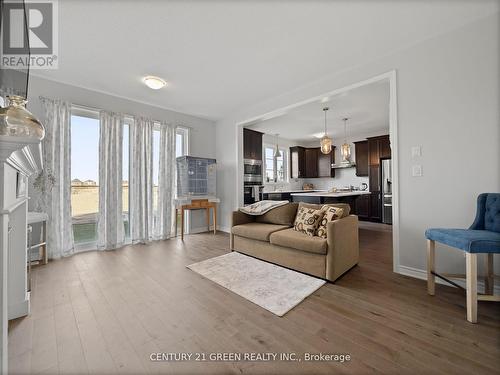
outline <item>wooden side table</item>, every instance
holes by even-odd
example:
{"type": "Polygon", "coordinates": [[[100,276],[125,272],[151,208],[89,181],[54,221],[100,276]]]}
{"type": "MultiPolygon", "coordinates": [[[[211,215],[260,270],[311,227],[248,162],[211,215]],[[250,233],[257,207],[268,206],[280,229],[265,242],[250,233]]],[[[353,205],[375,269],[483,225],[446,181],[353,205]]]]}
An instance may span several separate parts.
{"type": "Polygon", "coordinates": [[[213,229],[214,234],[216,234],[217,220],[217,201],[211,201],[208,199],[194,199],[188,204],[184,204],[179,207],[176,207],[176,218],[175,235],[177,235],[177,223],[178,213],[180,210],[181,216],[181,241],[184,237],[184,219],[186,210],[195,210],[206,209],[206,215],[208,231],[210,231],[210,209],[212,209],[213,221],[214,228],[213,229]]]}

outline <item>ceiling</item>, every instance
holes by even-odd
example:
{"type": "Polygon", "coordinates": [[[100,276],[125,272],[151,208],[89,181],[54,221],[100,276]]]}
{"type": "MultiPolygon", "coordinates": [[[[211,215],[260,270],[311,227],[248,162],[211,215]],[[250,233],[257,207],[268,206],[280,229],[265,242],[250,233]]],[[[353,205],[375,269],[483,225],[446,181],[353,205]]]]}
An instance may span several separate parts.
{"type": "Polygon", "coordinates": [[[324,115],[323,108],[328,106],[327,119],[327,133],[335,139],[344,138],[343,118],[349,118],[347,125],[348,138],[356,138],[356,136],[362,136],[386,133],[389,131],[389,81],[381,81],[354,89],[336,96],[319,100],[291,109],[285,113],[278,111],[279,116],[253,124],[247,127],[271,135],[279,134],[280,138],[286,139],[303,143],[316,140],[324,134],[324,115]]]}
{"type": "Polygon", "coordinates": [[[32,71],[34,75],[211,119],[220,119],[244,106],[252,105],[296,88],[325,76],[371,60],[461,26],[498,11],[498,1],[490,0],[406,1],[267,1],[154,1],[94,0],[90,1],[67,0],[59,2],[59,69],[32,71]],[[156,91],[150,90],[140,81],[144,75],[158,75],[169,82],[169,87],[156,91]]]}

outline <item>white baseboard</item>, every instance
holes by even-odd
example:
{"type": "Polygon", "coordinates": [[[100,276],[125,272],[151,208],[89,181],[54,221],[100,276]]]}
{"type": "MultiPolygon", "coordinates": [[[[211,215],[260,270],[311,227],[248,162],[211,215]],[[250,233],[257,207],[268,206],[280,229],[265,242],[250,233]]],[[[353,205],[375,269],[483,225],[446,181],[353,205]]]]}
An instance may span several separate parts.
{"type": "MultiPolygon", "coordinates": [[[[399,265],[399,272],[397,273],[407,276],[413,277],[418,279],[427,280],[427,271],[425,270],[399,265]]],[[[478,289],[480,292],[484,291],[484,283],[481,279],[481,276],[479,276],[478,283],[478,289]]],[[[452,281],[465,288],[465,280],[456,279],[452,279],[452,281]]],[[[439,278],[437,276],[435,279],[437,283],[449,286],[452,286],[439,278]]],[[[494,294],[500,294],[500,285],[494,285],[494,294]]]]}
{"type": "MultiPolygon", "coordinates": [[[[192,228],[190,230],[189,234],[195,234],[199,233],[208,232],[208,229],[205,225],[204,227],[192,228]]],[[[220,227],[220,226],[216,229],[219,231],[230,233],[230,229],[227,227],[220,227]]],[[[210,228],[211,231],[213,231],[213,225],[211,225],[210,228]]]]}

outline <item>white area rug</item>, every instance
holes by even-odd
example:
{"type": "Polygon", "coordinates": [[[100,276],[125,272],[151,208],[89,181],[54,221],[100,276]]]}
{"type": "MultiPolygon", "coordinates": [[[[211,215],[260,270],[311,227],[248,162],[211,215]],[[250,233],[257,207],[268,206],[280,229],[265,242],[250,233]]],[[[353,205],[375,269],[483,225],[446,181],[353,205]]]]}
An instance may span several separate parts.
{"type": "Polygon", "coordinates": [[[281,317],[323,285],[325,281],[244,255],[237,252],[232,252],[227,254],[186,266],[191,270],[220,285],[271,312],[281,317]]]}

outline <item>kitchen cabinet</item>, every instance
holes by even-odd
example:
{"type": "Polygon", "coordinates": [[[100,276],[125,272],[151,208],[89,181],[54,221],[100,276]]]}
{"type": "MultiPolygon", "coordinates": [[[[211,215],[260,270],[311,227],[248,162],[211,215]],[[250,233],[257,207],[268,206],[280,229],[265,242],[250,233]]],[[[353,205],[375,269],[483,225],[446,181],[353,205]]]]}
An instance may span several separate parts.
{"type": "Polygon", "coordinates": [[[318,176],[318,156],[319,148],[306,148],[305,151],[305,177],[308,178],[317,178],[318,176]]]}
{"type": "Polygon", "coordinates": [[[307,178],[330,177],[335,177],[335,170],[331,166],[335,163],[334,154],[334,149],[327,155],[321,153],[320,148],[306,148],[299,146],[290,147],[290,156],[291,160],[290,175],[291,178],[307,178]]]}
{"type": "Polygon", "coordinates": [[[358,217],[358,218],[362,220],[366,220],[369,219],[370,207],[370,195],[362,195],[358,196],[355,202],[355,208],[354,212],[358,217]]]}
{"type": "Polygon", "coordinates": [[[290,147],[290,177],[294,179],[299,178],[305,178],[305,147],[296,146],[294,147],[290,147]]]}
{"type": "Polygon", "coordinates": [[[277,201],[286,200],[290,201],[292,200],[290,192],[269,192],[267,193],[263,193],[263,200],[272,200],[277,201]]]}
{"type": "Polygon", "coordinates": [[[369,209],[369,220],[380,222],[382,218],[382,205],[381,192],[380,169],[380,158],[385,159],[391,157],[390,143],[388,134],[383,136],[373,137],[367,139],[368,143],[368,171],[370,191],[371,191],[369,209]]]}
{"type": "Polygon", "coordinates": [[[354,142],[355,148],[356,173],[356,176],[360,177],[363,176],[368,176],[368,140],[354,142]]]}
{"type": "Polygon", "coordinates": [[[243,131],[243,149],[244,159],[262,160],[262,141],[263,133],[255,131],[250,129],[244,128],[243,131]]]}
{"type": "Polygon", "coordinates": [[[335,157],[334,159],[335,152],[335,148],[332,148],[332,150],[329,154],[325,154],[321,153],[321,151],[318,147],[318,177],[335,177],[335,169],[331,167],[335,164],[335,157]]]}

